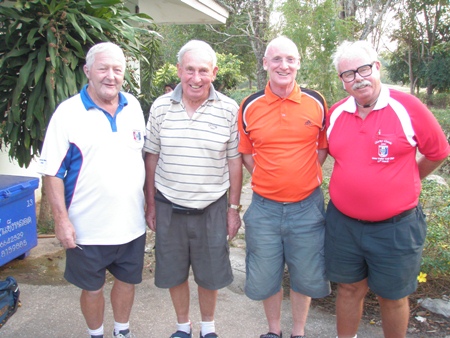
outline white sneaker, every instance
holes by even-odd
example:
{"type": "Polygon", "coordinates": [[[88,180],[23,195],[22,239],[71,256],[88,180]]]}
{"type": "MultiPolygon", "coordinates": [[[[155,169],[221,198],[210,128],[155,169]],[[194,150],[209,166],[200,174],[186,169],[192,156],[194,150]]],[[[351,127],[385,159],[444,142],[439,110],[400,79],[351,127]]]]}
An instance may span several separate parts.
{"type": "Polygon", "coordinates": [[[129,331],[129,332],[125,334],[125,335],[119,332],[116,336],[114,333],[114,331],[113,329],[112,338],[136,338],[136,336],[129,331]]]}

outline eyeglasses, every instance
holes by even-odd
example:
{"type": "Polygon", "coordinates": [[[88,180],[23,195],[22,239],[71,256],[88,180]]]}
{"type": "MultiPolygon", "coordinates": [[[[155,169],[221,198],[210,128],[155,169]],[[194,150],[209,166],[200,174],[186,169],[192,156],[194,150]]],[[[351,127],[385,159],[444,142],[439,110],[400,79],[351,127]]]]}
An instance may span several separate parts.
{"type": "Polygon", "coordinates": [[[294,57],[285,57],[287,58],[279,57],[278,56],[271,59],[269,60],[273,63],[278,64],[283,62],[283,60],[285,60],[287,64],[292,65],[296,63],[297,63],[298,59],[294,57]]]}
{"type": "Polygon", "coordinates": [[[362,77],[367,77],[371,75],[372,73],[372,69],[373,65],[375,62],[371,63],[373,64],[369,64],[363,65],[359,67],[355,70],[348,70],[343,72],[339,75],[345,83],[352,82],[356,77],[356,73],[357,73],[362,77]]]}

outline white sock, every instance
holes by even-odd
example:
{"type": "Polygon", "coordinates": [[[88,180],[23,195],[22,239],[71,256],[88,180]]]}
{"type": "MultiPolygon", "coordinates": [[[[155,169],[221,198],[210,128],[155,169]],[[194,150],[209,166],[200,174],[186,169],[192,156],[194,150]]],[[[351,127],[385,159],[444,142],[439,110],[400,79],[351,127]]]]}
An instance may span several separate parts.
{"type": "Polygon", "coordinates": [[[215,332],[215,323],[214,321],[206,322],[202,321],[201,324],[201,335],[204,336],[210,333],[215,332]]]}
{"type": "Polygon", "coordinates": [[[125,323],[119,323],[115,321],[114,322],[114,333],[115,335],[119,334],[120,331],[123,331],[129,329],[129,322],[125,323]]]}
{"type": "Polygon", "coordinates": [[[185,332],[189,334],[191,331],[191,322],[189,321],[186,323],[177,323],[176,328],[177,326],[177,331],[181,331],[185,332]]]}
{"type": "Polygon", "coordinates": [[[88,333],[92,336],[99,336],[104,334],[104,330],[103,323],[98,329],[92,330],[88,328],[88,333]]]}

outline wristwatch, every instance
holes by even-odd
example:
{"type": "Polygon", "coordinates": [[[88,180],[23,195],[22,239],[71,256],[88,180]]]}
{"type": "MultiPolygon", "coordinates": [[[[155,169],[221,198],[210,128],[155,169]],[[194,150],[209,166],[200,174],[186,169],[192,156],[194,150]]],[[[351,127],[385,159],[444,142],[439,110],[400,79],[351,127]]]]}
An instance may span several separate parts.
{"type": "Polygon", "coordinates": [[[228,206],[229,208],[237,210],[239,213],[242,209],[242,205],[228,204],[228,206]]]}

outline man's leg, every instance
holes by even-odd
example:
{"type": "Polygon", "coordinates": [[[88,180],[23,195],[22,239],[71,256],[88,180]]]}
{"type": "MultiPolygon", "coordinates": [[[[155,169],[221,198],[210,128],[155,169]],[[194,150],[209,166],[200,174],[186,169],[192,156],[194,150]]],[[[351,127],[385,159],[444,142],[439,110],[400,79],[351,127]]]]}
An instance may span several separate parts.
{"type": "Polygon", "coordinates": [[[201,318],[203,322],[209,322],[214,320],[214,316],[217,300],[218,290],[211,290],[198,286],[199,304],[200,306],[201,318]]]}
{"type": "Polygon", "coordinates": [[[357,333],[360,320],[362,316],[365,296],[368,290],[367,279],[365,279],[359,282],[350,284],[338,284],[338,291],[336,303],[337,333],[339,338],[353,338],[357,333]]]}
{"type": "Polygon", "coordinates": [[[103,288],[99,289],[100,290],[92,291],[82,290],[80,298],[80,302],[81,310],[85,319],[87,325],[89,329],[93,330],[97,329],[102,326],[103,323],[105,302],[103,294],[103,288]]]}
{"type": "Polygon", "coordinates": [[[113,287],[111,291],[111,302],[114,316],[114,320],[119,323],[127,323],[129,320],[134,299],[135,291],[135,285],[123,282],[117,279],[115,279],[113,287]]]}
{"type": "Polygon", "coordinates": [[[398,300],[390,300],[382,297],[378,297],[380,305],[381,316],[382,320],[382,325],[385,338],[404,338],[406,335],[409,319],[409,301],[407,296],[398,300]]]}
{"type": "Polygon", "coordinates": [[[311,301],[311,297],[306,296],[300,293],[295,292],[291,288],[290,293],[291,306],[292,310],[293,322],[292,336],[301,336],[305,335],[305,327],[310,306],[311,301]]]}
{"type": "Polygon", "coordinates": [[[281,331],[281,307],[283,294],[281,289],[276,294],[264,300],[263,301],[264,310],[265,312],[269,327],[269,332],[271,332],[279,335],[281,331]]]}
{"type": "Polygon", "coordinates": [[[190,294],[189,285],[187,280],[181,284],[176,286],[169,289],[172,301],[176,314],[178,323],[185,323],[189,322],[189,314],[190,294]]]}

